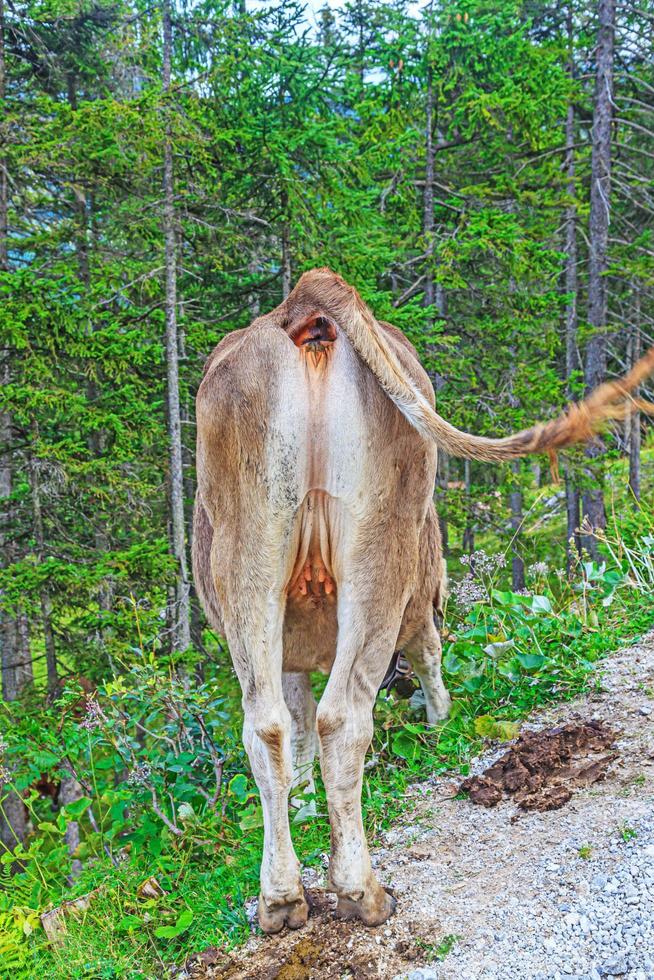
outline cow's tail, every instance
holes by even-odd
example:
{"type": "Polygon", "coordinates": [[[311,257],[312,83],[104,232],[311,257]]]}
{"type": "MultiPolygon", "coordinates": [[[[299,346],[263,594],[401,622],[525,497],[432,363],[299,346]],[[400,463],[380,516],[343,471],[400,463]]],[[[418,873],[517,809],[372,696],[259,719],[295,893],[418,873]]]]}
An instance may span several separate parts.
{"type": "Polygon", "coordinates": [[[289,298],[301,300],[304,307],[309,303],[331,316],[348,337],[358,354],[370,369],[387,395],[413,426],[452,456],[488,461],[504,461],[535,453],[548,453],[553,460],[558,449],[588,441],[610,420],[623,419],[637,410],[654,415],[654,405],[631,396],[638,385],[654,371],[654,346],[649,350],[623,378],[602,384],[581,402],[571,404],[566,411],[548,423],[539,424],[506,437],[496,439],[477,436],[459,430],[442,418],[406,374],[371,312],[355,290],[336,274],[325,268],[304,274],[289,298]]]}

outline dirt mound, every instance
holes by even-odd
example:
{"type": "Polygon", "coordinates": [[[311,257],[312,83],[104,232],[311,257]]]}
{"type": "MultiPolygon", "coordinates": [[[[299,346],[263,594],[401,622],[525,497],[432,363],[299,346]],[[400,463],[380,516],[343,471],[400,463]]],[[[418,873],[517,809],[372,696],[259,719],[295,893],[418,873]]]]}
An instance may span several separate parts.
{"type": "Polygon", "coordinates": [[[521,735],[513,746],[481,775],[468,778],[461,783],[460,790],[468,793],[471,802],[490,808],[507,798],[513,799],[522,810],[551,810],[559,808],[569,801],[575,788],[589,785],[603,779],[609,766],[618,756],[617,752],[606,751],[615,741],[617,734],[602,721],[589,720],[521,735]]]}
{"type": "Polygon", "coordinates": [[[215,948],[196,955],[188,966],[192,980],[341,980],[344,976],[356,980],[375,980],[392,975],[400,970],[413,969],[420,956],[420,949],[411,933],[397,924],[392,941],[388,937],[388,926],[369,930],[356,921],[344,921],[334,917],[334,899],[324,892],[310,891],[311,914],[307,926],[296,933],[285,930],[278,936],[264,940],[264,944],[249,956],[240,949],[230,954],[215,948]]]}

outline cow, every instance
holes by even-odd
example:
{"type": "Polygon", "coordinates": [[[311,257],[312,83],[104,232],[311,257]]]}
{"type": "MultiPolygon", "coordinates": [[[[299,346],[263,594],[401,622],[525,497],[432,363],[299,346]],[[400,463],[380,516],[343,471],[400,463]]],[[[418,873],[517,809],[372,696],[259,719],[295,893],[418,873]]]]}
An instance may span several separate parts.
{"type": "Polygon", "coordinates": [[[335,273],[325,268],[305,273],[283,303],[245,328],[228,334],[209,357],[197,396],[197,494],[194,512],[193,567],[197,591],[212,627],[226,638],[242,691],[243,738],[261,798],[264,827],[258,918],[264,933],[303,926],[309,909],[289,828],[289,800],[302,784],[313,789],[312,767],[318,749],[332,831],[328,888],[337,894],[337,914],[376,927],[393,912],[394,900],[373,873],[362,822],[361,797],[364,757],[373,735],[373,708],[378,689],[395,651],[403,650],[424,690],[428,723],[446,719],[451,701],[441,678],[441,647],[433,611],[442,605],[446,584],[439,529],[433,499],[438,447],[456,456],[497,462],[589,440],[605,419],[622,417],[635,406],[649,408],[628,395],[654,367],[654,347],[623,380],[607,383],[555,420],[501,439],[482,438],[459,431],[436,413],[431,384],[410,342],[392,325],[376,320],[357,292],[335,273]],[[330,675],[319,704],[315,702],[309,676],[312,670],[330,675]]]}

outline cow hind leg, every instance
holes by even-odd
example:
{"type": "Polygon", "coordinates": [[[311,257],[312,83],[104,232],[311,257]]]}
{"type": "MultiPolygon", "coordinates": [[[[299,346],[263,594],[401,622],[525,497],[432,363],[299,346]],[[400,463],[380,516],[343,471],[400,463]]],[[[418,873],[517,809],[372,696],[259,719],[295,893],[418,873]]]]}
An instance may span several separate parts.
{"type": "Polygon", "coordinates": [[[361,800],[364,760],[373,735],[373,708],[378,687],[390,657],[398,627],[361,642],[358,638],[365,634],[362,624],[352,621],[345,613],[346,602],[339,611],[339,641],[334,666],[325,692],[318,706],[317,719],[322,775],[326,787],[331,828],[330,886],[338,896],[337,915],[346,918],[358,917],[369,927],[385,922],[394,910],[395,900],[380,884],[373,873],[362,821],[361,800]]]}
{"type": "Polygon", "coordinates": [[[230,629],[230,620],[226,617],[228,640],[243,693],[244,724],[243,739],[254,777],[260,792],[264,827],[264,840],[260,879],[261,885],[258,915],[263,932],[276,933],[284,927],[297,928],[305,924],[308,916],[308,907],[301,879],[299,863],[291,841],[288,810],[289,794],[293,780],[293,767],[291,743],[292,722],[282,689],[282,640],[283,602],[274,603],[268,595],[265,614],[250,607],[250,621],[262,623],[259,631],[254,630],[245,642],[241,641],[239,629],[230,629]]]}
{"type": "Polygon", "coordinates": [[[447,718],[451,704],[451,698],[442,680],[441,667],[441,646],[440,637],[435,625],[430,611],[426,618],[425,626],[405,645],[404,652],[420,682],[425,698],[428,724],[435,724],[447,718]]]}
{"type": "Polygon", "coordinates": [[[316,703],[311,686],[310,676],[306,673],[285,672],[282,676],[282,684],[285,701],[290,713],[291,721],[291,745],[293,772],[291,790],[291,806],[298,808],[304,803],[301,796],[293,797],[293,790],[300,790],[309,794],[315,793],[313,769],[317,745],[315,724],[316,718],[316,703]]]}

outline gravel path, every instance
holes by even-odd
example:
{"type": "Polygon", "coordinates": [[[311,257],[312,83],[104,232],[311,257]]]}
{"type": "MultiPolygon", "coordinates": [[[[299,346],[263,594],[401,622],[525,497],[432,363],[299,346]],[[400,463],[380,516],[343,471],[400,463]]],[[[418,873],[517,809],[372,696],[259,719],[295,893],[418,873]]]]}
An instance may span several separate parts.
{"type": "MultiPolygon", "coordinates": [[[[269,939],[254,938],[245,950],[216,966],[200,968],[193,976],[272,980],[325,980],[353,977],[362,980],[561,980],[568,978],[624,977],[628,980],[654,980],[654,633],[603,663],[601,688],[582,700],[533,714],[527,727],[540,728],[575,719],[602,718],[620,733],[617,744],[620,755],[605,781],[577,792],[560,811],[522,814],[509,801],[489,810],[454,798],[451,780],[439,777],[411,788],[413,806],[405,822],[384,834],[372,862],[398,899],[398,911],[385,926],[372,930],[332,919],[330,898],[323,898],[307,929],[269,939]]],[[[506,746],[477,758],[472,771],[481,772],[506,746]]],[[[307,874],[307,885],[313,894],[324,882],[315,872],[307,874]]]]}

